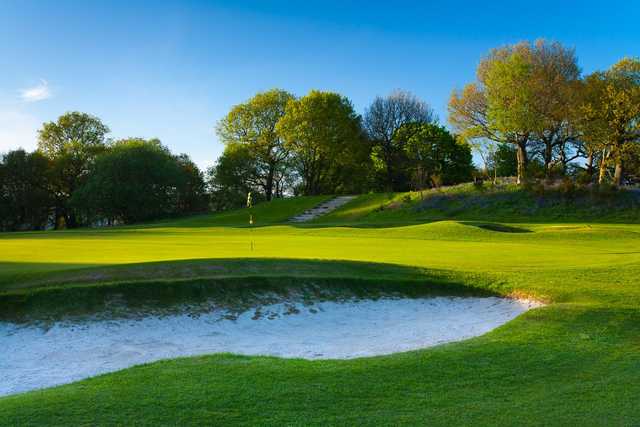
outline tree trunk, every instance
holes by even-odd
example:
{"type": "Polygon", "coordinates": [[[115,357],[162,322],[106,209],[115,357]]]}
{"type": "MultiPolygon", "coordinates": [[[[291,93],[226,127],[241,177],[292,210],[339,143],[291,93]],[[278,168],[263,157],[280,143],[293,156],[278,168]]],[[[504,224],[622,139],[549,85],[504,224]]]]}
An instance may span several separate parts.
{"type": "Polygon", "coordinates": [[[267,177],[265,188],[265,194],[267,202],[272,200],[273,189],[274,177],[274,171],[275,167],[273,166],[274,165],[270,166],[269,171],[267,177]]]}
{"type": "Polygon", "coordinates": [[[566,175],[567,164],[568,164],[567,156],[564,144],[561,146],[560,155],[560,160],[562,167],[562,176],[566,175]]]}
{"type": "Polygon", "coordinates": [[[528,162],[526,148],[526,142],[517,142],[517,184],[520,185],[525,183],[526,179],[526,171],[528,162]]]}
{"type": "Polygon", "coordinates": [[[614,181],[614,185],[618,187],[621,186],[622,182],[623,172],[624,171],[623,166],[623,161],[622,159],[618,159],[615,165],[614,181]]]}
{"type": "Polygon", "coordinates": [[[608,157],[606,150],[603,150],[602,156],[600,164],[599,176],[598,180],[598,184],[603,184],[605,179],[606,173],[606,165],[608,157]]]}
{"type": "Polygon", "coordinates": [[[545,177],[550,179],[551,175],[551,166],[553,154],[553,148],[550,142],[545,141],[544,157],[544,161],[545,177]]]}
{"type": "Polygon", "coordinates": [[[68,213],[65,219],[66,227],[68,229],[77,228],[78,223],[77,218],[75,212],[71,211],[73,212],[68,212],[68,213]]]}
{"type": "Polygon", "coordinates": [[[391,141],[384,141],[383,144],[383,152],[386,169],[387,181],[386,185],[390,191],[394,191],[394,176],[392,167],[393,163],[393,155],[392,150],[391,141]]]}
{"type": "Polygon", "coordinates": [[[589,178],[589,181],[591,181],[593,177],[594,168],[593,167],[594,159],[593,152],[591,151],[590,150],[587,158],[586,163],[587,169],[586,167],[587,174],[589,178]]]}

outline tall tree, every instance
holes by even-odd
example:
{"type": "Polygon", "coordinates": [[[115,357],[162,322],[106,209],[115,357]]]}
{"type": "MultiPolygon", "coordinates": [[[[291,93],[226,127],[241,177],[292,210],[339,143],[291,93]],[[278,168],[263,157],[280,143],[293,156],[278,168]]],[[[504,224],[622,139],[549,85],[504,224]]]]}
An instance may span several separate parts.
{"type": "Polygon", "coordinates": [[[398,175],[403,169],[399,164],[404,151],[394,143],[394,134],[403,125],[409,123],[432,123],[436,122],[435,114],[428,104],[409,92],[397,90],[385,97],[376,97],[365,113],[364,120],[364,126],[369,138],[373,143],[372,155],[374,156],[374,164],[380,165],[384,186],[390,189],[398,189],[401,179],[398,175]]]}
{"type": "Polygon", "coordinates": [[[68,203],[75,191],[84,183],[97,156],[105,150],[106,136],[110,130],[96,117],[81,112],[70,112],[63,115],[55,122],[45,123],[39,133],[38,149],[54,163],[54,190],[56,201],[56,218],[63,217],[67,227],[74,227],[78,225],[77,214],[68,203]]]}
{"type": "Polygon", "coordinates": [[[291,150],[297,170],[302,181],[302,192],[307,195],[354,191],[359,179],[366,170],[366,161],[369,153],[369,149],[364,139],[361,124],[361,119],[355,112],[351,103],[347,98],[335,93],[314,91],[298,100],[292,100],[288,103],[285,114],[278,123],[277,130],[285,141],[287,148],[291,150]]]}
{"type": "Polygon", "coordinates": [[[614,173],[613,180],[614,184],[619,186],[623,179],[625,159],[632,153],[640,142],[640,59],[626,58],[613,65],[607,72],[597,72],[589,76],[585,81],[589,91],[583,106],[585,139],[601,146],[602,151],[599,182],[603,183],[608,162],[612,161],[614,165],[614,173]]]}
{"type": "MultiPolygon", "coordinates": [[[[481,62],[477,70],[477,82],[468,85],[461,91],[453,92],[449,104],[449,120],[456,130],[467,139],[485,138],[500,143],[512,144],[516,148],[518,164],[517,178],[519,184],[525,180],[529,158],[528,148],[533,141],[542,141],[545,159],[550,168],[554,149],[565,151],[567,143],[576,137],[570,118],[570,109],[574,101],[574,86],[580,76],[573,51],[555,43],[550,43],[540,40],[533,44],[525,42],[492,50],[481,62]]],[[[561,155],[563,162],[568,163],[567,157],[561,155]]]]}
{"type": "MultiPolygon", "coordinates": [[[[505,146],[514,146],[514,151],[518,141],[513,133],[509,132],[502,132],[496,128],[488,114],[488,103],[483,83],[479,82],[466,85],[461,91],[454,91],[451,96],[448,107],[449,113],[449,121],[454,129],[459,133],[460,137],[475,145],[485,144],[484,140],[488,140],[496,142],[498,147],[505,146]]],[[[522,162],[516,162],[516,174],[520,183],[524,178],[524,166],[526,158],[521,157],[522,162]]]]}
{"type": "Polygon", "coordinates": [[[580,91],[580,72],[574,50],[563,47],[560,43],[549,43],[539,39],[531,48],[531,79],[526,82],[531,88],[533,94],[531,108],[534,114],[532,138],[542,147],[542,156],[546,177],[550,176],[555,165],[559,165],[564,173],[568,163],[579,156],[578,148],[579,134],[576,117],[580,91]]]}
{"type": "Polygon", "coordinates": [[[218,124],[217,133],[224,144],[245,144],[255,162],[254,174],[255,173],[254,181],[257,181],[267,200],[271,200],[274,194],[275,184],[278,172],[286,162],[289,153],[276,129],[276,125],[284,114],[286,105],[294,97],[287,92],[278,89],[274,89],[266,92],[259,93],[246,102],[235,106],[218,124]]]}
{"type": "Polygon", "coordinates": [[[50,161],[39,152],[28,153],[23,150],[14,150],[0,157],[0,230],[37,229],[43,229],[47,224],[50,208],[52,203],[49,185],[50,161]]]}

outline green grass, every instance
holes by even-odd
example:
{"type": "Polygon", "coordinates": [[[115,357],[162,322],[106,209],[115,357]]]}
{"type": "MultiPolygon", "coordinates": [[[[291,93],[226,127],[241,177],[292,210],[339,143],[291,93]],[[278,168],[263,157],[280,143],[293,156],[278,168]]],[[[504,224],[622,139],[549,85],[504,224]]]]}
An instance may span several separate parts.
{"type": "Polygon", "coordinates": [[[471,186],[447,189],[465,209],[446,206],[425,211],[417,193],[409,201],[402,195],[365,195],[313,224],[298,226],[276,224],[322,199],[289,200],[256,207],[266,222],[250,230],[243,211],[143,226],[67,232],[2,234],[0,238],[0,307],[21,307],[26,311],[61,307],[63,312],[111,292],[129,293],[140,301],[157,299],[169,288],[178,289],[263,286],[286,282],[291,286],[330,281],[374,287],[384,283],[454,290],[464,286],[493,293],[536,296],[550,304],[529,312],[482,337],[419,351],[346,361],[311,361],[229,355],[225,354],[161,361],[51,389],[0,398],[0,425],[420,425],[637,425],[640,415],[640,230],[634,197],[624,194],[608,199],[609,209],[594,209],[580,199],[566,200],[555,194],[527,217],[521,209],[529,195],[511,189],[497,190],[482,203],[471,186]],[[514,203],[508,206],[495,202],[506,198],[514,203]]]}

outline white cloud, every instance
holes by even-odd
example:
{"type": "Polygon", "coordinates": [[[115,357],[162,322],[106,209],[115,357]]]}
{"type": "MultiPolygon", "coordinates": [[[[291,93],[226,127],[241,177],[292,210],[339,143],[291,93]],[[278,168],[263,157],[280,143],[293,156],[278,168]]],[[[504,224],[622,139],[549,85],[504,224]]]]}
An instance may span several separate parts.
{"type": "Polygon", "coordinates": [[[37,133],[39,126],[38,120],[32,115],[17,111],[0,110],[0,154],[15,149],[22,148],[28,151],[35,149],[37,145],[37,133]]]}
{"type": "Polygon", "coordinates": [[[21,90],[20,95],[21,99],[26,102],[35,102],[47,99],[51,97],[52,95],[47,82],[45,80],[41,80],[39,84],[35,86],[21,90]]]}

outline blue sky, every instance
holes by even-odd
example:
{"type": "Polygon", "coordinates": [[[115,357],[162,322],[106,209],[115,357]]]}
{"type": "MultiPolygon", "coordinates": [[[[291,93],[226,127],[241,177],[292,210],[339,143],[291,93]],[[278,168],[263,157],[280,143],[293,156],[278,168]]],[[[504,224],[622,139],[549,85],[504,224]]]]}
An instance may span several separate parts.
{"type": "Polygon", "coordinates": [[[473,80],[477,61],[494,46],[543,37],[575,48],[584,73],[607,67],[623,56],[640,56],[640,1],[588,1],[485,2],[333,1],[234,1],[52,1],[0,0],[0,152],[21,146],[32,150],[36,144],[36,132],[43,122],[53,120],[66,111],[79,110],[99,116],[112,130],[112,137],[159,137],[174,153],[187,152],[201,167],[211,165],[223,149],[214,132],[215,123],[234,105],[245,100],[258,91],[279,87],[301,96],[312,89],[331,90],[348,96],[360,114],[376,95],[384,95],[397,88],[411,91],[432,105],[442,122],[446,124],[446,104],[451,91],[473,80]]]}

